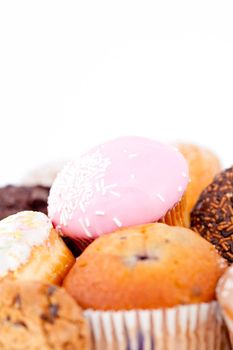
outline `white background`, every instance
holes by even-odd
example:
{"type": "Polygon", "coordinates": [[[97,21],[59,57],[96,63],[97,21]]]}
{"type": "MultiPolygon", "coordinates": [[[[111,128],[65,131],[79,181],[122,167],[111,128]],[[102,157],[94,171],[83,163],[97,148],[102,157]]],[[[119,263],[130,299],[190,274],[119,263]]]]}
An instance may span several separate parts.
{"type": "Polygon", "coordinates": [[[68,158],[79,154],[95,144],[120,135],[132,134],[143,135],[166,141],[182,140],[195,142],[210,147],[221,156],[226,166],[233,164],[233,130],[232,126],[233,104],[233,1],[196,0],[172,1],[121,0],[43,1],[0,0],[0,150],[1,154],[0,183],[16,181],[30,168],[47,161],[68,158]]]}

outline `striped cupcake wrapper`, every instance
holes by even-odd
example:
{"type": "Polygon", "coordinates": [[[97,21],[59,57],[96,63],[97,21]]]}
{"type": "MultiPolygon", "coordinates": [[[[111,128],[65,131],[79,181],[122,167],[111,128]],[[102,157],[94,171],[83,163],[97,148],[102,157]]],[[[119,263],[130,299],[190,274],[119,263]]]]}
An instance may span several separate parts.
{"type": "Polygon", "coordinates": [[[214,302],[175,307],[166,309],[150,310],[116,311],[100,311],[86,310],[85,315],[89,322],[92,335],[92,349],[95,350],[224,350],[230,349],[224,323],[217,302],[214,302]]]}

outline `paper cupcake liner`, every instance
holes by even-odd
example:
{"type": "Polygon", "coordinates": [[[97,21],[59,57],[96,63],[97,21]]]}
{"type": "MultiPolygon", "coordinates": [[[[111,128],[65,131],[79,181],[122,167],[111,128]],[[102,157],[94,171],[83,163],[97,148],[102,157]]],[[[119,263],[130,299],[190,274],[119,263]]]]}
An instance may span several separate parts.
{"type": "Polygon", "coordinates": [[[188,214],[186,206],[186,196],[184,195],[181,199],[173,208],[169,210],[163,218],[159,220],[159,222],[167,224],[171,226],[176,226],[189,227],[189,221],[188,214]]]}
{"type": "Polygon", "coordinates": [[[228,330],[229,338],[231,345],[231,349],[233,349],[233,320],[228,316],[224,310],[223,311],[224,319],[226,323],[228,330]]]}
{"type": "Polygon", "coordinates": [[[86,310],[85,315],[89,322],[92,335],[92,349],[95,350],[221,350],[230,349],[227,340],[223,320],[220,313],[218,304],[215,302],[176,307],[167,309],[149,310],[117,311],[100,311],[86,310]]]}

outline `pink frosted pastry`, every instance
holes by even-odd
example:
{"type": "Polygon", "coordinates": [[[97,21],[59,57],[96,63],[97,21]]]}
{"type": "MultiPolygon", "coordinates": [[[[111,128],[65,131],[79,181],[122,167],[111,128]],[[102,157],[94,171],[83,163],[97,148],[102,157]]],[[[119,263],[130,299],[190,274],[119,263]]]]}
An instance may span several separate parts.
{"type": "Polygon", "coordinates": [[[102,144],[94,148],[77,160],[66,165],[63,170],[59,173],[52,186],[49,197],[49,215],[56,227],[58,226],[63,234],[82,241],[88,240],[90,241],[103,234],[109,233],[119,228],[135,225],[155,222],[160,220],[169,224],[185,226],[185,211],[182,199],[189,179],[187,163],[181,154],[175,149],[167,145],[162,144],[150,139],[139,137],[124,137],[102,144]]]}

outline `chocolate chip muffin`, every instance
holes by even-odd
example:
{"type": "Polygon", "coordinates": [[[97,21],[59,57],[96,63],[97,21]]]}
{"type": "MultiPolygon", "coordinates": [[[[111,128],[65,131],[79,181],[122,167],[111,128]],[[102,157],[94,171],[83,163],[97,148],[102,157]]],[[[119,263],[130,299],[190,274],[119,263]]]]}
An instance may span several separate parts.
{"type": "Polygon", "coordinates": [[[233,263],[233,166],[217,175],[211,184],[203,191],[196,204],[191,214],[191,228],[202,235],[206,239],[216,247],[218,251],[229,263],[233,263]]]}
{"type": "Polygon", "coordinates": [[[183,304],[191,304],[212,301],[215,297],[215,288],[218,280],[225,268],[224,260],[218,254],[213,246],[199,235],[188,229],[177,227],[173,227],[157,223],[127,228],[99,238],[88,247],[77,260],[64,280],[64,287],[76,300],[84,308],[90,308],[98,310],[154,309],[171,307],[183,304]]]}
{"type": "Polygon", "coordinates": [[[26,210],[39,211],[47,214],[47,200],[49,192],[49,187],[39,186],[17,186],[10,185],[0,188],[0,220],[10,215],[17,213],[17,212],[26,210]]]}
{"type": "Polygon", "coordinates": [[[48,350],[52,349],[61,350],[85,350],[89,349],[89,333],[86,321],[83,317],[81,310],[70,296],[61,288],[36,282],[16,281],[7,280],[9,281],[0,282],[0,350],[48,350]]]}

